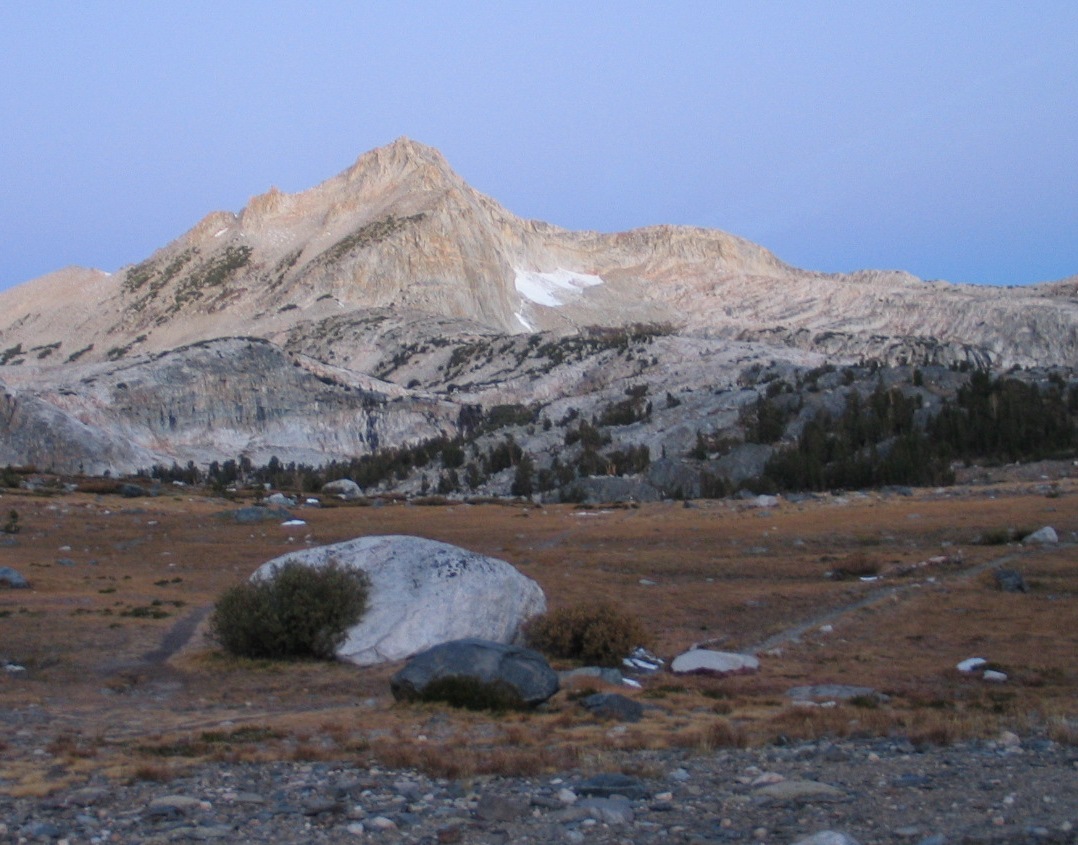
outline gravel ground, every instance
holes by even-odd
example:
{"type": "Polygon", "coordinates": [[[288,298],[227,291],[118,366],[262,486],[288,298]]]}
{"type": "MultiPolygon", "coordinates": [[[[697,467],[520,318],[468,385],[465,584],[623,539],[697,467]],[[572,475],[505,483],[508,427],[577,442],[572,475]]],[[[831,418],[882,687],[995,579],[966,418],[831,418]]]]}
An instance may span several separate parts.
{"type": "Polygon", "coordinates": [[[431,779],[413,771],[394,771],[324,763],[208,764],[166,783],[143,781],[125,784],[95,778],[81,787],[43,799],[0,797],[0,839],[13,842],[148,843],[226,840],[231,843],[517,843],[795,843],[829,830],[828,845],[846,842],[945,845],[961,843],[1078,843],[1078,749],[1046,740],[1005,735],[998,740],[961,743],[947,747],[916,748],[903,740],[824,741],[694,755],[672,751],[630,753],[618,762],[619,771],[595,775],[573,773],[527,778],[490,777],[458,781],[431,779]]]}

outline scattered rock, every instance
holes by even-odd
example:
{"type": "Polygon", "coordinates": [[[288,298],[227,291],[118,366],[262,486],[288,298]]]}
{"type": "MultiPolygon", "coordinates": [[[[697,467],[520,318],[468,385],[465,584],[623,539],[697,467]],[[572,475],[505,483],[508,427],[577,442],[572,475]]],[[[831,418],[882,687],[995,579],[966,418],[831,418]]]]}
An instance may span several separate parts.
{"type": "Polygon", "coordinates": [[[19,589],[29,588],[29,584],[23,575],[13,568],[4,566],[6,567],[0,567],[0,586],[19,589]]]}
{"type": "Polygon", "coordinates": [[[619,825],[633,823],[635,816],[631,804],[627,799],[618,797],[589,797],[578,802],[577,807],[586,811],[590,817],[605,824],[619,825]]]}
{"type": "Polygon", "coordinates": [[[360,486],[355,482],[349,479],[339,479],[334,481],[329,482],[322,487],[321,491],[323,494],[335,496],[345,501],[349,501],[361,498],[363,494],[360,486]]]}
{"type": "Polygon", "coordinates": [[[268,577],[277,566],[292,562],[317,567],[331,562],[364,571],[370,579],[368,610],[337,650],[337,657],[359,665],[370,665],[407,658],[439,644],[471,638],[502,643],[514,642],[524,621],[545,610],[545,597],[539,585],[505,562],[445,543],[412,536],[371,536],[327,546],[307,549],[279,557],[260,567],[253,577],[268,577]]]}
{"type": "Polygon", "coordinates": [[[1050,526],[1045,526],[1033,532],[1025,537],[1021,541],[1023,545],[1053,545],[1058,543],[1058,535],[1054,528],[1050,526]]]}
{"type": "Polygon", "coordinates": [[[844,799],[846,795],[843,791],[831,786],[816,781],[806,780],[786,780],[781,782],[765,785],[755,790],[755,794],[775,800],[782,801],[813,802],[831,802],[844,799]]]}
{"type": "Polygon", "coordinates": [[[199,799],[183,795],[165,795],[153,799],[146,808],[151,815],[162,816],[168,816],[187,813],[201,808],[202,803],[199,799]]]}
{"type": "Polygon", "coordinates": [[[820,685],[802,686],[792,688],[786,692],[787,696],[795,701],[814,701],[825,700],[848,701],[852,699],[874,699],[878,701],[887,701],[887,696],[870,687],[834,684],[824,684],[820,685]]]}
{"type": "Polygon", "coordinates": [[[826,830],[817,833],[803,839],[798,840],[794,845],[859,845],[857,840],[846,834],[841,832],[826,830]]]}
{"type": "Polygon", "coordinates": [[[663,660],[642,647],[637,647],[629,656],[623,660],[623,666],[634,673],[646,675],[655,673],[660,671],[664,664],[663,660]]]}
{"type": "Polygon", "coordinates": [[[491,794],[483,794],[477,803],[475,812],[478,819],[485,821],[512,822],[518,820],[528,812],[529,806],[526,801],[516,798],[491,794]]]}
{"type": "Polygon", "coordinates": [[[1007,592],[1019,592],[1026,593],[1029,591],[1028,586],[1020,572],[1010,569],[1000,569],[995,571],[994,576],[997,587],[1002,591],[1007,592]]]}
{"type": "Polygon", "coordinates": [[[292,507],[296,505],[296,500],[280,492],[275,492],[264,499],[265,504],[275,506],[292,507]]]}
{"type": "Polygon", "coordinates": [[[706,649],[693,649],[676,657],[671,664],[671,671],[677,674],[706,674],[720,677],[728,675],[753,673],[759,670],[759,660],[751,655],[714,651],[706,649]]]}
{"type": "Polygon", "coordinates": [[[472,638],[441,644],[413,657],[406,666],[391,678],[391,688],[395,699],[408,701],[431,699],[466,705],[469,697],[477,701],[477,706],[534,706],[547,700],[558,691],[558,676],[539,653],[522,647],[472,638]]]}
{"type": "Polygon", "coordinates": [[[559,672],[559,680],[563,686],[581,678],[598,680],[604,683],[614,685],[621,685],[624,681],[622,674],[618,669],[606,667],[587,666],[559,672]]]}
{"type": "Polygon", "coordinates": [[[626,722],[637,722],[643,717],[643,706],[632,699],[616,693],[597,693],[581,699],[580,704],[592,714],[600,718],[626,722]]]}
{"type": "Polygon", "coordinates": [[[618,795],[630,800],[640,800],[648,797],[648,791],[643,782],[633,777],[618,773],[601,773],[585,780],[577,786],[576,792],[581,795],[599,797],[610,797],[618,795]]]}
{"type": "Polygon", "coordinates": [[[290,519],[292,515],[286,510],[278,507],[248,506],[219,514],[226,519],[230,519],[239,524],[255,524],[263,522],[285,520],[290,519]]]}

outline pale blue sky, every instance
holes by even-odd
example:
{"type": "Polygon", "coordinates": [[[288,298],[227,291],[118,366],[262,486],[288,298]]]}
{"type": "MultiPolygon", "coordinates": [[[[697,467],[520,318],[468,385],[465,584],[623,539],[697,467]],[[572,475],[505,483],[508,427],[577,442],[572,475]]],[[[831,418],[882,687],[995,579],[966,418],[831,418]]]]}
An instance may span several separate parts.
{"type": "Polygon", "coordinates": [[[404,135],[437,147],[465,179],[518,214],[568,227],[615,231],[662,222],[715,227],[755,240],[795,265],[817,270],[904,269],[928,279],[1007,284],[1052,280],[1078,273],[1078,2],[661,2],[268,2],[136,2],[0,2],[0,288],[73,263],[110,270],[139,261],[215,209],[237,210],[271,185],[301,191],[346,168],[360,153],[404,135]]]}

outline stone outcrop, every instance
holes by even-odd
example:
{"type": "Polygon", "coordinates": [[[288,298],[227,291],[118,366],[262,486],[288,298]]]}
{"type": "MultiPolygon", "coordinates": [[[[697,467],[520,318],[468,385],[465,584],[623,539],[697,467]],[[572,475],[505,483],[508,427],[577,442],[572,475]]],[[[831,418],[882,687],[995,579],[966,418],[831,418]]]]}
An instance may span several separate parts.
{"type": "Polygon", "coordinates": [[[507,563],[441,542],[410,536],[370,536],[327,546],[307,549],[279,557],[262,566],[253,577],[268,577],[277,566],[292,562],[317,567],[331,562],[364,571],[370,579],[368,610],[358,624],[350,629],[336,656],[361,666],[403,659],[440,644],[458,639],[475,638],[503,643],[513,643],[523,622],[545,610],[545,598],[540,586],[507,563]]]}

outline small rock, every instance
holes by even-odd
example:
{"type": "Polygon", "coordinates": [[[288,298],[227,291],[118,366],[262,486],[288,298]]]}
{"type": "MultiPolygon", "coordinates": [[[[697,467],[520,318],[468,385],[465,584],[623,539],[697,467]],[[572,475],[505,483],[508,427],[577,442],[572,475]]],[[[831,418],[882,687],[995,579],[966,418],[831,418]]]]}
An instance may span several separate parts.
{"type": "Polygon", "coordinates": [[[239,524],[255,524],[260,522],[286,520],[291,518],[291,514],[286,509],[275,507],[249,506],[222,513],[222,517],[230,519],[239,524]]]}
{"type": "Polygon", "coordinates": [[[1058,543],[1058,535],[1052,526],[1045,526],[1024,537],[1021,541],[1023,545],[1053,545],[1058,543]]]}
{"type": "Polygon", "coordinates": [[[565,805],[572,805],[577,802],[578,798],[575,792],[571,789],[564,787],[557,792],[557,799],[565,805]]]}
{"type": "Polygon", "coordinates": [[[621,798],[590,797],[582,800],[577,806],[587,811],[591,817],[604,824],[628,824],[635,820],[635,815],[628,800],[621,798]]]}
{"type": "Polygon", "coordinates": [[[343,809],[340,803],[333,799],[323,798],[313,798],[306,801],[303,805],[302,811],[304,815],[311,816],[315,816],[327,813],[334,813],[339,812],[343,809]]]}
{"type": "Polygon", "coordinates": [[[671,664],[671,671],[678,674],[706,674],[720,677],[735,674],[750,674],[759,670],[759,660],[751,655],[714,651],[706,649],[693,649],[678,656],[671,664]]]}
{"type": "Polygon", "coordinates": [[[559,672],[559,680],[563,685],[578,678],[584,678],[595,679],[611,685],[621,685],[624,680],[621,672],[615,668],[591,666],[587,666],[559,672]]]}
{"type": "Polygon", "coordinates": [[[26,835],[33,839],[47,840],[58,839],[63,835],[62,830],[53,823],[44,821],[34,821],[27,825],[23,830],[26,835]]]}
{"type": "Polygon", "coordinates": [[[345,501],[349,501],[361,498],[362,494],[362,490],[357,483],[349,479],[339,479],[323,485],[322,490],[324,494],[336,496],[345,501]]]}
{"type": "Polygon", "coordinates": [[[578,794],[597,797],[610,797],[616,795],[621,795],[630,800],[639,800],[647,797],[648,793],[647,789],[642,782],[635,778],[619,773],[603,773],[594,776],[580,783],[576,790],[578,794]]]}
{"type": "Polygon", "coordinates": [[[887,698],[870,687],[836,684],[822,684],[818,685],[794,687],[787,691],[787,696],[796,701],[831,700],[847,701],[856,698],[870,698],[882,700],[887,698]]]}
{"type": "Polygon", "coordinates": [[[999,736],[998,741],[1001,746],[1009,748],[1012,747],[1019,747],[1021,744],[1021,740],[1015,733],[1008,731],[1003,731],[999,736]]]}
{"type": "Polygon", "coordinates": [[[0,586],[5,586],[18,589],[28,588],[29,584],[23,575],[13,568],[4,566],[6,567],[0,567],[0,586]]]}
{"type": "Polygon", "coordinates": [[[600,718],[628,722],[637,722],[643,717],[643,706],[632,699],[616,693],[597,693],[581,699],[580,704],[592,714],[600,718]]]}
{"type": "Polygon", "coordinates": [[[84,787],[76,790],[69,794],[66,800],[70,804],[83,807],[93,805],[103,798],[107,797],[109,793],[107,789],[96,787],[84,787]]]}
{"type": "Polygon", "coordinates": [[[393,820],[383,816],[376,816],[368,822],[372,828],[384,831],[397,829],[397,825],[393,820]]]}
{"type": "Polygon", "coordinates": [[[1016,570],[1006,569],[1000,569],[995,572],[994,576],[997,586],[1001,591],[1008,592],[1018,592],[1027,593],[1029,589],[1021,573],[1016,570]]]}
{"type": "Polygon", "coordinates": [[[476,807],[476,817],[484,821],[511,822],[518,820],[528,812],[528,803],[522,800],[493,794],[485,794],[480,797],[476,807]]]}
{"type": "Polygon", "coordinates": [[[860,845],[855,839],[847,834],[836,831],[826,830],[797,841],[794,845],[860,845]]]}
{"type": "Polygon", "coordinates": [[[202,805],[202,800],[188,796],[180,795],[166,795],[152,799],[148,805],[148,809],[152,810],[159,809],[171,809],[185,812],[194,809],[199,809],[202,805]]]}
{"type": "Polygon", "coordinates": [[[265,503],[269,505],[289,507],[292,507],[296,505],[296,500],[279,492],[276,492],[265,498],[265,503]]]}
{"type": "Polygon", "coordinates": [[[816,781],[804,780],[788,780],[777,783],[766,785],[757,789],[755,794],[781,801],[799,801],[803,802],[834,801],[843,800],[846,796],[844,792],[834,787],[816,781]]]}

